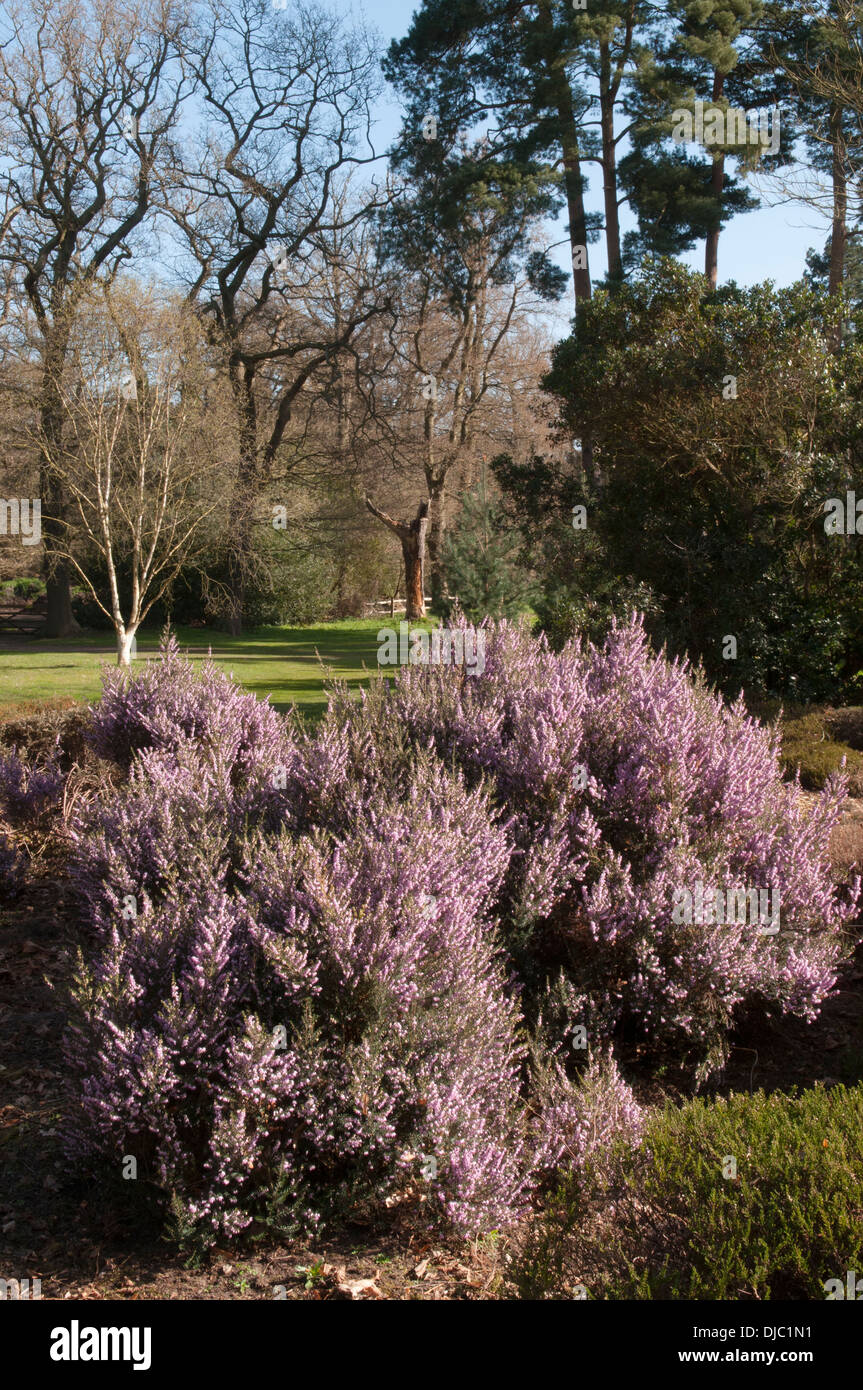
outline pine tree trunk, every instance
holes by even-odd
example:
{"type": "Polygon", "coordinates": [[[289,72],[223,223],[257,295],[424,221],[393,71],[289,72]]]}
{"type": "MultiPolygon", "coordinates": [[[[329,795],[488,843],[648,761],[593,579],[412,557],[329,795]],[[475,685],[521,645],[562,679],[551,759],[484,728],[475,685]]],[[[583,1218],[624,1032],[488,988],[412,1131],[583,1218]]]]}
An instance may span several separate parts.
{"type": "Polygon", "coordinates": [[[614,114],[615,98],[611,89],[611,63],[609,46],[604,43],[600,45],[601,67],[600,114],[602,149],[603,191],[606,229],[606,241],[609,279],[613,281],[622,279],[622,263],[619,212],[617,194],[616,151],[614,136],[614,114]]]}
{"type": "Polygon", "coordinates": [[[830,110],[830,130],[832,153],[832,181],[833,203],[829,276],[829,291],[831,295],[839,293],[843,285],[847,235],[847,180],[845,143],[843,133],[843,110],[833,103],[830,110]]]}
{"type": "MultiPolygon", "coordinates": [[[[705,274],[711,292],[717,288],[718,278],[718,250],[721,224],[722,198],[725,181],[725,158],[722,154],[714,156],[710,186],[710,191],[716,203],[716,225],[707,233],[705,252],[705,274]]],[[[724,75],[716,71],[714,78],[712,97],[714,102],[722,98],[724,90],[724,75]]]]}
{"type": "MultiPolygon", "coordinates": [[[[548,69],[551,101],[556,108],[559,122],[565,189],[569,219],[569,233],[572,255],[574,287],[577,319],[579,303],[591,299],[591,284],[587,243],[587,228],[577,123],[569,78],[565,68],[556,63],[548,69]]],[[[554,35],[554,21],[549,0],[539,0],[540,27],[550,39],[554,35]]]]}

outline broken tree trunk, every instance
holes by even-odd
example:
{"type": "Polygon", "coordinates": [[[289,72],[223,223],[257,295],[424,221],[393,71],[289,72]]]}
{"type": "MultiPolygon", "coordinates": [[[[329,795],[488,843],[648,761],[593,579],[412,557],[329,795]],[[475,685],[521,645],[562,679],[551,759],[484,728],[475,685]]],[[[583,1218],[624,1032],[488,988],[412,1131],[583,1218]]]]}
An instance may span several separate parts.
{"type": "Polygon", "coordinates": [[[371,513],[397,535],[401,543],[404,562],[406,598],[406,617],[408,621],[421,619],[425,616],[424,597],[424,572],[426,537],[429,513],[429,500],[421,501],[415,518],[411,521],[397,521],[381,510],[366,496],[366,504],[371,513]]]}

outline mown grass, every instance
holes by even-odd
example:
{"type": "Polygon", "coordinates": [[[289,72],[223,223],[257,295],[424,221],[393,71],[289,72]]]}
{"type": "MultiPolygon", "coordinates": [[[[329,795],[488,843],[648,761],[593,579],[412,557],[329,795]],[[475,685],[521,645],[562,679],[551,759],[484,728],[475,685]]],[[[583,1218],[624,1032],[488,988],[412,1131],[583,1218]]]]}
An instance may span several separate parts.
{"type": "MultiPolygon", "coordinates": [[[[284,710],[293,704],[304,714],[315,718],[326,705],[326,682],[334,678],[344,681],[355,692],[380,672],[377,663],[377,631],[393,622],[397,629],[399,619],[374,617],[302,627],[264,628],[237,638],[209,630],[177,627],[177,640],[195,662],[206,658],[210,647],[214,661],[260,699],[269,696],[275,707],[284,710]]],[[[16,706],[22,711],[48,700],[92,701],[100,694],[102,666],[115,664],[115,652],[110,632],[87,633],[69,640],[6,639],[0,647],[0,707],[16,706]]],[[[138,634],[136,668],[157,651],[161,633],[153,629],[138,634]]]]}
{"type": "Polygon", "coordinates": [[[782,756],[786,771],[792,774],[799,769],[801,785],[810,790],[821,789],[830,775],[844,768],[849,778],[849,789],[854,796],[863,793],[863,755],[859,750],[859,709],[832,711],[816,710],[784,718],[782,730],[782,756]],[[853,742],[844,741],[850,736],[853,742]]]}

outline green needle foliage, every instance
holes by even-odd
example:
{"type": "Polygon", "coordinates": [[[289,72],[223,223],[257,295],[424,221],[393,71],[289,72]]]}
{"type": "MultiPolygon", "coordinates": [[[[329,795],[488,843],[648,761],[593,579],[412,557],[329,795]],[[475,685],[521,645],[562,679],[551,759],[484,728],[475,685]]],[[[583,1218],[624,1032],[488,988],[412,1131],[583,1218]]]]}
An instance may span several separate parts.
{"type": "Polygon", "coordinates": [[[569,1182],[551,1199],[542,1228],[535,1231],[515,1272],[515,1285],[522,1297],[570,1297],[574,1280],[583,1282],[589,1298],[671,1300],[824,1299],[836,1293],[825,1282],[836,1278],[845,1290],[848,1271],[863,1272],[863,1177],[858,1159],[863,1145],[863,1084],[853,1088],[817,1086],[800,1094],[736,1094],[713,1101],[695,1099],[678,1108],[670,1104],[647,1125],[642,1150],[620,1154],[620,1168],[569,1182]]]}
{"type": "Polygon", "coordinates": [[[534,588],[525,571],[519,565],[520,535],[512,530],[501,503],[488,498],[484,477],[477,488],[463,496],[460,516],[445,545],[445,564],[450,594],[457,595],[459,604],[467,619],[476,622],[487,616],[494,618],[515,617],[530,606],[534,588]]]}
{"type": "Polygon", "coordinates": [[[631,1205],[624,1218],[622,1242],[638,1240],[641,1250],[628,1261],[628,1271],[614,1280],[616,1297],[708,1299],[824,1299],[824,1281],[845,1278],[848,1270],[860,1272],[863,1259],[863,1178],[859,1161],[863,1140],[863,1085],[853,1089],[817,1087],[800,1095],[736,1094],[713,1103],[697,1099],[679,1111],[670,1106],[652,1128],[646,1142],[652,1156],[640,1175],[630,1177],[630,1197],[638,1190],[649,1216],[639,1218],[631,1205]],[[647,1230],[660,1233],[661,1251],[648,1256],[644,1248],[647,1230]],[[736,1157],[737,1177],[723,1178],[723,1162],[736,1157]]]}

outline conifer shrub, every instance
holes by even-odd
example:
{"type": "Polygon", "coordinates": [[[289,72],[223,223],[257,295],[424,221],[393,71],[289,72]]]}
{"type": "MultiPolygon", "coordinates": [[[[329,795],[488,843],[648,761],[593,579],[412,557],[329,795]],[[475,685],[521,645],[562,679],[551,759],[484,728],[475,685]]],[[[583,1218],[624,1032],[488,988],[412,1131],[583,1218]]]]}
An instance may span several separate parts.
{"type": "Polygon", "coordinates": [[[806,788],[821,790],[830,775],[842,769],[847,773],[851,793],[859,796],[863,788],[863,755],[853,747],[837,738],[835,730],[831,729],[829,720],[822,714],[813,712],[784,719],[782,727],[782,757],[785,768],[792,773],[799,771],[800,784],[806,788]]]}

